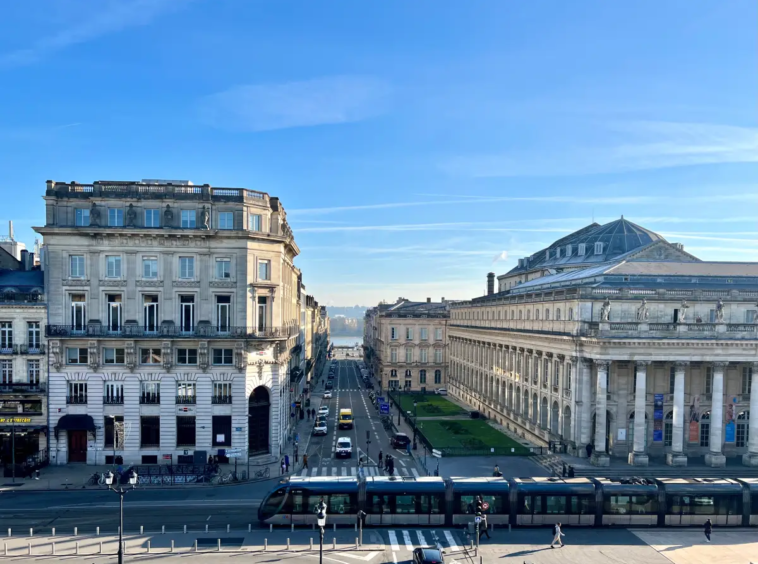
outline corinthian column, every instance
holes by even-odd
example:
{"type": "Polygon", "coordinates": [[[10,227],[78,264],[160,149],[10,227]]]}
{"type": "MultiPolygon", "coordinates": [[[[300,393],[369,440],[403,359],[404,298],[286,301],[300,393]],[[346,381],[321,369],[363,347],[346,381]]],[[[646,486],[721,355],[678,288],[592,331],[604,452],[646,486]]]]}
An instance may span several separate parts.
{"type": "Polygon", "coordinates": [[[747,466],[758,466],[758,363],[752,364],[752,375],[750,393],[750,406],[751,416],[749,424],[748,452],[743,455],[743,464],[747,466]]]}
{"type": "Polygon", "coordinates": [[[635,407],[633,452],[628,455],[629,464],[636,466],[648,466],[648,456],[646,452],[646,414],[646,390],[647,368],[651,362],[647,361],[637,361],[636,366],[635,407]]]}
{"type": "Polygon", "coordinates": [[[610,466],[610,460],[606,450],[607,404],[607,381],[610,363],[609,361],[595,361],[597,368],[596,402],[596,414],[595,437],[594,448],[591,459],[591,464],[598,466],[610,466]]]}
{"type": "Polygon", "coordinates": [[[726,459],[722,452],[723,436],[724,383],[723,379],[726,362],[716,362],[712,364],[713,371],[712,394],[710,421],[709,452],[705,456],[705,464],[712,467],[725,467],[726,459]]]}
{"type": "Polygon", "coordinates": [[[667,464],[674,466],[687,466],[687,457],[683,451],[684,425],[684,386],[685,372],[688,362],[675,362],[675,378],[672,427],[672,452],[667,454],[667,464]]]}

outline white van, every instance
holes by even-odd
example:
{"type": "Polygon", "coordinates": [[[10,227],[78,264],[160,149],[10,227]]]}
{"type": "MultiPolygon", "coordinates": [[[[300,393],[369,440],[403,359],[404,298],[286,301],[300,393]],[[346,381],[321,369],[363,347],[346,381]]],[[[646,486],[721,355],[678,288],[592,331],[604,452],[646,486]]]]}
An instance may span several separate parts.
{"type": "Polygon", "coordinates": [[[350,437],[338,437],[337,440],[336,450],[335,454],[337,458],[345,457],[350,459],[352,456],[352,445],[350,437]]]}

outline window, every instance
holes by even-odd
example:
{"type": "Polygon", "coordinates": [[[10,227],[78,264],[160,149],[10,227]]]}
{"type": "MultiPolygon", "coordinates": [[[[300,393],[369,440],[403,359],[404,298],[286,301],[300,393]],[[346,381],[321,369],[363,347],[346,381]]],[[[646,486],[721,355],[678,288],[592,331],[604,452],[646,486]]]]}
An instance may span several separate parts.
{"type": "Polygon", "coordinates": [[[608,515],[656,515],[658,512],[658,502],[655,496],[649,495],[630,496],[628,495],[604,495],[604,513],[608,515]]]}
{"type": "Polygon", "coordinates": [[[0,360],[0,383],[5,384],[11,384],[13,381],[13,360],[0,360]]]}
{"type": "Polygon", "coordinates": [[[213,365],[233,365],[233,349],[213,349],[213,365]]]}
{"type": "Polygon", "coordinates": [[[570,245],[566,245],[565,249],[567,258],[568,257],[570,257],[572,252],[572,245],[568,244],[570,245]]]}
{"type": "Polygon", "coordinates": [[[422,348],[421,350],[420,348],[420,362],[424,364],[428,362],[428,351],[426,348],[422,348]]]}
{"type": "Polygon", "coordinates": [[[257,316],[258,331],[264,331],[268,325],[267,312],[267,297],[263,297],[259,296],[257,300],[258,309],[257,316]]]}
{"type": "Polygon", "coordinates": [[[67,348],[67,364],[87,364],[88,360],[88,348],[67,348]]]}
{"type": "Polygon", "coordinates": [[[212,403],[221,404],[228,404],[232,403],[232,382],[214,382],[213,387],[213,394],[212,403]]]}
{"type": "Polygon", "coordinates": [[[559,385],[560,373],[560,364],[559,360],[554,362],[553,381],[553,386],[557,386],[559,385]]]}
{"type": "Polygon", "coordinates": [[[585,255],[585,250],[586,246],[584,243],[580,243],[578,246],[578,255],[581,256],[585,255]]]}
{"type": "Polygon", "coordinates": [[[75,214],[75,226],[90,226],[90,210],[86,209],[76,209],[75,214]]]}
{"type": "Polygon", "coordinates": [[[603,253],[603,243],[600,242],[596,242],[594,248],[594,254],[598,255],[603,253]]]}
{"type": "Polygon", "coordinates": [[[271,273],[270,270],[270,264],[271,264],[269,260],[258,260],[258,280],[270,280],[271,273]]]}
{"type": "Polygon", "coordinates": [[[123,416],[106,416],[104,419],[104,448],[117,449],[123,449],[123,416]]]}
{"type": "Polygon", "coordinates": [[[419,373],[419,380],[420,384],[426,384],[426,370],[420,370],[419,373]]]}
{"type": "Polygon", "coordinates": [[[565,375],[565,379],[564,388],[568,390],[572,390],[572,367],[571,363],[566,365],[565,375]]]}
{"type": "Polygon", "coordinates": [[[190,447],[194,447],[196,438],[196,418],[193,416],[176,416],[177,448],[190,447]]]}
{"type": "Polygon", "coordinates": [[[750,413],[746,410],[739,413],[737,417],[736,438],[735,446],[739,448],[745,447],[748,443],[749,437],[749,417],[750,413]]]}
{"type": "Polygon", "coordinates": [[[180,295],[180,326],[182,332],[192,332],[194,329],[194,311],[195,299],[194,295],[180,295]]]}
{"type": "Polygon", "coordinates": [[[442,328],[435,328],[435,340],[440,341],[441,341],[443,337],[442,332],[442,328]]]}
{"type": "Polygon", "coordinates": [[[5,352],[11,351],[13,347],[13,331],[11,322],[2,322],[0,325],[0,351],[5,352]]]}
{"type": "Polygon", "coordinates": [[[392,378],[396,378],[398,377],[396,369],[392,369],[391,371],[390,369],[390,377],[392,378]]]}
{"type": "Polygon", "coordinates": [[[103,360],[104,364],[108,364],[112,365],[119,364],[124,364],[125,360],[125,348],[103,348],[103,360]]]}
{"type": "Polygon", "coordinates": [[[107,310],[107,329],[111,332],[118,332],[121,330],[122,322],[122,296],[119,294],[106,294],[107,310]]]}
{"type": "Polygon", "coordinates": [[[143,295],[143,324],[145,332],[154,333],[158,331],[159,327],[159,318],[158,314],[159,312],[158,295],[143,295]]]}
{"type": "Polygon", "coordinates": [[[145,227],[160,227],[160,209],[146,209],[144,212],[144,223],[145,227]]]}
{"type": "Polygon", "coordinates": [[[547,359],[543,359],[543,381],[546,385],[548,380],[549,368],[549,360],[547,359]]]}
{"type": "Polygon", "coordinates": [[[140,444],[141,448],[160,448],[160,417],[156,416],[142,416],[140,419],[140,444]]]}
{"type": "Polygon", "coordinates": [[[177,364],[182,365],[197,365],[197,349],[191,348],[178,348],[177,351],[177,364]]]}
{"type": "Polygon", "coordinates": [[[106,381],[104,388],[104,404],[118,405],[123,404],[123,382],[117,381],[106,381]]]}
{"type": "Polygon", "coordinates": [[[217,295],[216,298],[216,329],[220,332],[226,333],[230,331],[231,321],[231,296],[217,295]]]}
{"type": "Polygon", "coordinates": [[[670,367],[669,384],[669,394],[674,394],[675,392],[675,380],[676,382],[675,367],[673,366],[670,367]]]}
{"type": "Polygon", "coordinates": [[[397,340],[398,338],[398,332],[396,327],[391,327],[390,330],[391,336],[391,340],[397,340]]]}
{"type": "Polygon", "coordinates": [[[87,382],[68,382],[68,389],[67,404],[87,404],[87,382]]]}
{"type": "Polygon", "coordinates": [[[212,446],[217,447],[232,446],[231,426],[232,422],[231,416],[213,416],[212,421],[212,446]]]}
{"type": "Polygon", "coordinates": [[[143,278],[148,279],[157,279],[158,275],[158,261],[157,257],[143,257],[142,262],[143,267],[142,270],[143,278]]]}
{"type": "Polygon", "coordinates": [[[750,394],[751,383],[752,377],[752,367],[742,367],[741,394],[745,395],[750,394]]]}
{"type": "Polygon", "coordinates": [[[40,322],[27,322],[27,329],[28,347],[30,351],[39,351],[41,346],[40,322]]]}
{"type": "Polygon", "coordinates": [[[258,232],[262,231],[262,216],[258,214],[249,214],[249,230],[258,232]]]}
{"type": "Polygon", "coordinates": [[[434,363],[439,364],[443,362],[443,353],[442,349],[435,349],[434,352],[434,363]]]}
{"type": "Polygon", "coordinates": [[[216,258],[216,278],[220,280],[227,280],[231,278],[231,260],[228,258],[216,258]]]}
{"type": "Polygon", "coordinates": [[[391,363],[396,363],[398,362],[397,358],[398,360],[397,348],[391,348],[390,352],[391,354],[391,363]]]}
{"type": "Polygon", "coordinates": [[[226,230],[233,230],[233,212],[220,212],[218,218],[219,216],[219,229],[226,230]]]}
{"type": "Polygon", "coordinates": [[[424,327],[423,327],[421,328],[420,329],[420,340],[424,341],[428,340],[428,328],[424,327]]]}
{"type": "Polygon", "coordinates": [[[568,311],[568,319],[569,321],[573,321],[574,319],[574,313],[573,308],[569,308],[568,311]]]}
{"type": "Polygon", "coordinates": [[[669,412],[665,417],[664,422],[664,446],[672,446],[673,428],[673,412],[669,412]]]}
{"type": "Polygon", "coordinates": [[[699,443],[701,447],[709,447],[710,425],[710,412],[706,412],[701,416],[700,425],[700,441],[699,443]]]}
{"type": "Polygon", "coordinates": [[[193,279],[195,275],[195,264],[194,257],[179,257],[180,275],[180,279],[193,279]]]}
{"type": "Polygon", "coordinates": [[[411,348],[406,348],[405,351],[405,362],[408,363],[413,362],[413,349],[411,348]]]}
{"type": "Polygon", "coordinates": [[[704,384],[704,393],[711,396],[713,387],[713,368],[709,365],[706,369],[704,384]]]}
{"type": "Polygon", "coordinates": [[[535,320],[540,320],[540,311],[541,310],[537,309],[535,311],[535,320]]]}
{"type": "Polygon", "coordinates": [[[120,278],[122,270],[121,267],[121,256],[106,256],[106,278],[120,278]]]}
{"type": "Polygon", "coordinates": [[[112,209],[108,209],[108,226],[113,227],[119,227],[123,226],[123,209],[114,209],[110,208],[112,209]]]}
{"type": "Polygon", "coordinates": [[[27,383],[34,385],[39,385],[40,381],[40,360],[33,359],[35,360],[27,360],[27,383]]]}
{"type": "Polygon", "coordinates": [[[160,348],[140,348],[140,360],[141,364],[161,364],[161,352],[162,352],[160,348]]]}
{"type": "Polygon", "coordinates": [[[747,323],[758,323],[758,319],[757,314],[758,314],[758,310],[746,310],[745,313],[745,318],[744,322],[747,323]]]}
{"type": "Polygon", "coordinates": [[[413,338],[413,328],[408,327],[407,329],[406,327],[406,340],[412,340],[413,338]]]}
{"type": "Polygon", "coordinates": [[[436,384],[440,384],[441,382],[441,370],[435,370],[434,375],[434,383],[436,384]]]}
{"type": "Polygon", "coordinates": [[[181,227],[184,228],[191,229],[196,228],[196,210],[182,210],[181,215],[181,227]]]}
{"type": "Polygon", "coordinates": [[[177,389],[176,404],[194,404],[196,399],[196,384],[193,382],[177,382],[177,389]]]}
{"type": "Polygon", "coordinates": [[[141,384],[141,389],[140,404],[160,404],[160,382],[142,381],[141,384]]]}
{"type": "Polygon", "coordinates": [[[83,255],[70,255],[70,278],[85,278],[85,259],[83,255]]]}

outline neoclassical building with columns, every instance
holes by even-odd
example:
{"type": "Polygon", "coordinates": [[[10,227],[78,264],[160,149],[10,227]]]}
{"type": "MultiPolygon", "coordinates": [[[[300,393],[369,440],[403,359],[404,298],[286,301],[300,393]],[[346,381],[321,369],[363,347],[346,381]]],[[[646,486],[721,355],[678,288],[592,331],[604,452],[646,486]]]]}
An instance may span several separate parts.
{"type": "Polygon", "coordinates": [[[585,457],[590,443],[592,463],[601,466],[610,464],[610,457],[622,458],[634,465],[647,465],[650,458],[663,459],[670,465],[683,466],[696,456],[712,467],[724,466],[728,457],[740,457],[744,464],[758,467],[758,263],[705,262],[684,251],[683,247],[623,218],[605,225],[592,224],[521,260],[512,270],[496,278],[489,274],[487,295],[451,304],[449,326],[450,366],[449,391],[523,437],[539,444],[562,442],[568,451],[585,457]]]}

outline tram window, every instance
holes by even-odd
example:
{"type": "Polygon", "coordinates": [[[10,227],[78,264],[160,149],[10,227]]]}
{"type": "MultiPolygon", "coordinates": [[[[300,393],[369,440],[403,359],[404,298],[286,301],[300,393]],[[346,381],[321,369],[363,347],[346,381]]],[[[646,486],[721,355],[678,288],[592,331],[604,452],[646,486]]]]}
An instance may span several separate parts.
{"type": "Polygon", "coordinates": [[[293,492],[290,497],[291,509],[292,514],[301,514],[307,512],[308,506],[307,500],[305,495],[301,492],[293,492]]]}
{"type": "Polygon", "coordinates": [[[266,518],[272,517],[278,513],[284,513],[282,506],[283,507],[286,496],[286,488],[281,488],[269,495],[264,504],[262,512],[262,515],[266,518]]]}
{"type": "Polygon", "coordinates": [[[667,513],[675,515],[709,515],[713,514],[720,515],[738,515],[742,513],[742,504],[741,496],[737,495],[721,495],[719,496],[669,496],[668,503],[667,513]]]}
{"type": "Polygon", "coordinates": [[[758,515],[758,494],[754,494],[753,496],[752,494],[751,513],[753,515],[758,515]]]}
{"type": "Polygon", "coordinates": [[[657,514],[657,502],[655,498],[651,496],[605,496],[604,511],[607,514],[633,514],[637,515],[648,514],[657,514]]]}
{"type": "Polygon", "coordinates": [[[566,502],[567,496],[545,496],[546,500],[545,507],[545,514],[566,514],[566,502]]]}
{"type": "Polygon", "coordinates": [[[375,514],[390,513],[391,511],[389,500],[389,496],[373,494],[371,496],[370,502],[368,505],[368,509],[370,513],[375,514]]]}
{"type": "Polygon", "coordinates": [[[441,509],[442,505],[441,500],[441,496],[435,495],[423,495],[418,497],[420,504],[420,514],[437,514],[441,513],[441,509]]]}
{"type": "Polygon", "coordinates": [[[336,514],[354,513],[349,493],[347,494],[331,494],[329,497],[328,505],[330,513],[336,514]]]}
{"type": "Polygon", "coordinates": [[[542,496],[538,495],[533,496],[529,495],[519,496],[519,514],[543,514],[543,507],[542,496]]]}
{"type": "Polygon", "coordinates": [[[462,513],[471,514],[475,513],[475,506],[474,501],[475,497],[473,496],[462,495],[458,497],[459,502],[458,503],[459,512],[462,513]]]}
{"type": "Polygon", "coordinates": [[[594,514],[594,502],[592,497],[586,496],[572,496],[571,501],[571,514],[579,514],[581,515],[594,514]]]}
{"type": "Polygon", "coordinates": [[[407,495],[399,495],[395,496],[396,508],[395,512],[399,514],[408,513],[416,513],[416,500],[415,496],[407,495]]]}

